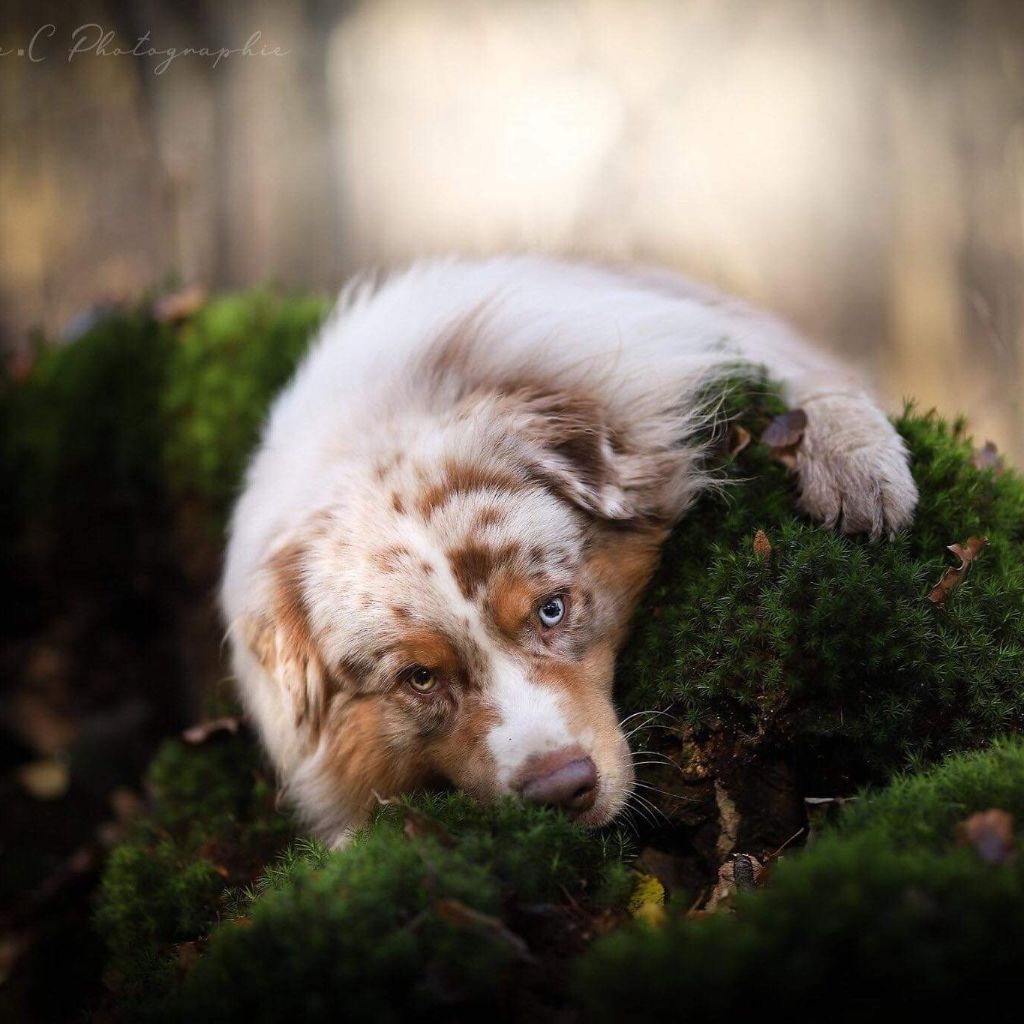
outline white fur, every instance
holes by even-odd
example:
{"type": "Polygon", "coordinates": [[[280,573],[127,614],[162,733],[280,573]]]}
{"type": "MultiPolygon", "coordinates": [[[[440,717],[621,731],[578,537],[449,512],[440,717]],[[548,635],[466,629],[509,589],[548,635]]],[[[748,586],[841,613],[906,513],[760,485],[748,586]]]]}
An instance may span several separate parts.
{"type": "MultiPolygon", "coordinates": [[[[665,452],[689,440],[706,409],[696,406],[701,388],[739,364],[765,367],[784,387],[790,404],[806,409],[809,424],[797,460],[802,505],[820,521],[877,536],[908,524],[917,498],[903,443],[860,383],[826,356],[808,346],[777,321],[663,271],[622,271],[522,256],[476,262],[438,260],[421,263],[381,284],[359,282],[347,289],[294,378],[275,403],[232,521],[221,598],[229,626],[252,614],[260,599],[260,570],[269,556],[304,527],[312,509],[349,507],[360,529],[386,531],[369,510],[357,518],[370,462],[393,450],[413,449],[422,453],[458,442],[471,449],[493,424],[485,418],[454,441],[437,433],[437,409],[426,404],[421,379],[422,359],[453,326],[479,311],[484,342],[473,347],[465,374],[481,381],[514,377],[523,368],[556,391],[594,395],[613,422],[627,427],[632,450],[665,452]]],[[[471,618],[492,663],[500,721],[487,738],[505,787],[526,757],[572,740],[557,699],[491,650],[473,609],[450,579],[445,591],[452,610],[471,618]]],[[[234,665],[242,694],[275,762],[294,786],[316,777],[315,760],[302,752],[284,696],[232,629],[234,665]]],[[[669,518],[679,518],[703,484],[696,452],[663,487],[669,518]]],[[[445,561],[426,535],[417,538],[403,525],[402,539],[440,570],[445,561]]],[[[610,485],[596,500],[609,518],[625,515],[623,491],[610,485]]],[[[307,803],[324,809],[331,798],[308,781],[307,803]]],[[[344,566],[337,573],[358,574],[358,566],[344,566]]],[[[330,823],[339,835],[344,823],[330,823]]]]}
{"type": "Polygon", "coordinates": [[[557,691],[531,682],[512,660],[492,654],[493,703],[500,719],[487,736],[487,742],[496,766],[498,788],[505,793],[511,791],[513,781],[529,759],[574,745],[578,738],[571,734],[557,691]]]}

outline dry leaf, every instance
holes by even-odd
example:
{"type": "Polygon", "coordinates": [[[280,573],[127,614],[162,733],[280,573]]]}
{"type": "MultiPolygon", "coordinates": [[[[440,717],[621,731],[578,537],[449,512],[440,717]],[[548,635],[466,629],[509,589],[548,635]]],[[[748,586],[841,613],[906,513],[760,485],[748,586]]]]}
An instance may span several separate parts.
{"type": "Polygon", "coordinates": [[[960,565],[948,569],[940,580],[932,589],[927,596],[929,601],[938,607],[942,607],[951,594],[961,583],[975,560],[981,551],[988,543],[988,539],[984,537],[970,537],[963,545],[955,544],[949,545],[947,549],[960,560],[960,565]]]}
{"type": "Polygon", "coordinates": [[[179,972],[179,977],[185,977],[192,971],[201,958],[201,951],[198,941],[186,941],[174,946],[177,956],[177,961],[179,972]]]}
{"type": "Polygon", "coordinates": [[[855,797],[804,797],[804,803],[808,826],[807,844],[812,843],[817,837],[818,833],[827,821],[832,817],[834,813],[840,810],[855,797]]]}
{"type": "Polygon", "coordinates": [[[971,460],[973,466],[979,470],[992,470],[997,477],[1005,470],[1005,464],[1003,456],[999,454],[996,444],[991,441],[987,441],[983,447],[974,451],[971,460]]]}
{"type": "Polygon", "coordinates": [[[730,429],[729,436],[729,449],[728,453],[731,458],[735,458],[748,447],[752,439],[752,436],[749,431],[739,424],[733,424],[730,429]]]}
{"type": "Polygon", "coordinates": [[[632,917],[652,927],[658,927],[663,924],[666,916],[665,906],[666,894],[664,886],[658,878],[650,874],[642,874],[638,878],[628,903],[628,910],[632,917]]]}
{"type": "Polygon", "coordinates": [[[189,318],[201,309],[207,298],[207,291],[201,285],[193,285],[182,290],[163,296],[154,303],[153,310],[153,318],[161,323],[176,323],[189,318]]]}
{"type": "Polygon", "coordinates": [[[766,533],[762,529],[758,529],[755,534],[753,541],[753,550],[756,556],[763,560],[769,559],[772,553],[772,546],[766,533]]]}
{"type": "Polygon", "coordinates": [[[791,448],[799,444],[803,437],[807,424],[807,415],[802,409],[794,409],[775,417],[762,434],[761,441],[771,448],[791,448]]]}
{"type": "Polygon", "coordinates": [[[436,900],[432,908],[440,918],[455,926],[476,929],[487,932],[511,948],[521,960],[530,961],[534,959],[525,941],[509,929],[500,919],[476,910],[457,899],[450,898],[436,900]]]}
{"type": "Polygon", "coordinates": [[[762,434],[760,439],[771,451],[771,456],[791,469],[796,466],[796,451],[802,441],[807,425],[807,415],[802,409],[794,409],[775,417],[762,434]]]}
{"type": "Polygon", "coordinates": [[[1013,816],[1000,809],[992,809],[976,813],[958,824],[956,831],[958,844],[962,846],[971,846],[982,861],[994,865],[1008,864],[1016,855],[1016,844],[1013,832],[1013,816]]]}
{"type": "Polygon", "coordinates": [[[0,937],[0,986],[4,985],[12,975],[16,966],[23,955],[30,947],[34,938],[33,932],[28,931],[21,932],[8,932],[0,937]]]}
{"type": "Polygon", "coordinates": [[[411,840],[416,840],[424,838],[432,838],[436,840],[442,845],[448,847],[455,845],[455,839],[447,829],[438,821],[429,815],[415,808],[397,804],[398,809],[404,820],[403,829],[405,835],[411,840]]]}
{"type": "Polygon", "coordinates": [[[18,769],[18,780],[26,791],[37,800],[54,800],[64,796],[70,786],[70,774],[67,764],[57,759],[44,759],[31,762],[18,769]]]}
{"type": "Polygon", "coordinates": [[[228,734],[234,735],[238,733],[240,726],[240,719],[236,716],[230,716],[201,722],[185,730],[181,735],[182,740],[189,745],[200,745],[219,735],[228,734]]]}

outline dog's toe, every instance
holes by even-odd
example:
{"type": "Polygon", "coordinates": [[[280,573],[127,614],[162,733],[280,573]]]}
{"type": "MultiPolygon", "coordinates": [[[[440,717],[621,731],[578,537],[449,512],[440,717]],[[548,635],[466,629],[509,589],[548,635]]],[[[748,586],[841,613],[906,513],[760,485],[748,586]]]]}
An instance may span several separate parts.
{"type": "Polygon", "coordinates": [[[808,410],[808,428],[797,457],[801,507],[818,522],[848,534],[867,534],[873,539],[893,535],[911,523],[919,495],[909,467],[909,457],[902,439],[878,409],[864,399],[856,401],[843,397],[813,404],[808,410]]]}

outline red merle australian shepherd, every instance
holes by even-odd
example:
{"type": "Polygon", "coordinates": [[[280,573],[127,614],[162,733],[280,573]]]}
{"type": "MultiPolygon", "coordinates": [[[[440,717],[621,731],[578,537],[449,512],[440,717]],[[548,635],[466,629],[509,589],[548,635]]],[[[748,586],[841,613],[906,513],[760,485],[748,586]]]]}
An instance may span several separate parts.
{"type": "Polygon", "coordinates": [[[808,418],[795,466],[802,508],[828,527],[880,537],[909,524],[917,496],[903,443],[877,405],[851,375],[768,317],[660,271],[619,271],[519,257],[476,262],[428,261],[378,285],[356,284],[347,290],[294,378],[274,406],[233,518],[222,595],[240,693],[292,801],[314,829],[337,846],[364,822],[376,799],[443,781],[487,802],[505,794],[562,807],[587,826],[604,825],[622,809],[634,786],[630,754],[612,699],[613,668],[628,622],[669,531],[709,482],[701,447],[717,384],[743,367],[768,367],[808,418]]]}

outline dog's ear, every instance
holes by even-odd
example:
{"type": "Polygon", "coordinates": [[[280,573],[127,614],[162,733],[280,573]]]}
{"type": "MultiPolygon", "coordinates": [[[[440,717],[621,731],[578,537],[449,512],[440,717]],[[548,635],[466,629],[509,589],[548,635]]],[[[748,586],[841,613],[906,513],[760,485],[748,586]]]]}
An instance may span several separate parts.
{"type": "Polygon", "coordinates": [[[303,564],[305,549],[297,544],[282,549],[270,558],[259,575],[257,586],[257,609],[242,620],[242,632],[244,641],[267,673],[284,692],[293,707],[295,725],[317,731],[322,717],[326,696],[326,675],[312,633],[303,586],[303,564]]]}
{"type": "Polygon", "coordinates": [[[530,470],[570,501],[599,518],[620,521],[661,519],[665,514],[666,488],[678,472],[678,455],[671,451],[658,453],[631,451],[606,421],[597,403],[585,397],[563,393],[521,396],[515,416],[515,428],[518,435],[527,441],[530,470]]]}

